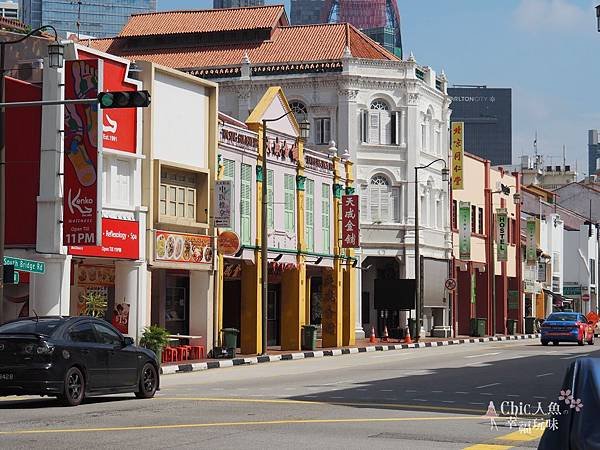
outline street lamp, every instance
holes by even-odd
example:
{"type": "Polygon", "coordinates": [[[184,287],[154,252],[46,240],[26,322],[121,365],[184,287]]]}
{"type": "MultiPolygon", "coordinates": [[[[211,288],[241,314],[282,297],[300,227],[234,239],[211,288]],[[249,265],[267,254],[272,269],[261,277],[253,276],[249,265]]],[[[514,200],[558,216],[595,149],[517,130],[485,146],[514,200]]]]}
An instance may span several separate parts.
{"type": "Polygon", "coordinates": [[[597,29],[599,33],[600,31],[600,5],[599,5],[595,7],[597,20],[597,29]]]}
{"type": "MultiPolygon", "coordinates": [[[[3,310],[4,296],[3,292],[4,284],[4,255],[5,233],[5,167],[6,163],[5,158],[5,108],[0,106],[0,324],[4,323],[4,315],[3,310]]],[[[62,67],[64,60],[64,46],[58,41],[58,33],[54,27],[47,25],[38,28],[15,40],[0,42],[0,103],[5,103],[5,87],[4,85],[6,72],[5,65],[5,48],[7,46],[19,43],[42,30],[51,29],[54,33],[55,41],[48,45],[48,50],[49,66],[52,68],[58,68],[62,67]]]]}
{"type": "MultiPolygon", "coordinates": [[[[275,122],[287,116],[294,111],[291,110],[286,113],[274,119],[262,119],[262,136],[263,144],[262,171],[263,181],[261,211],[261,248],[262,270],[261,282],[262,294],[262,344],[261,355],[267,354],[267,319],[268,297],[268,238],[267,209],[268,204],[267,185],[267,149],[268,145],[267,138],[267,122],[275,122]]],[[[300,133],[299,138],[304,141],[308,139],[310,131],[310,124],[305,118],[299,123],[300,133]]]]}
{"type": "Polygon", "coordinates": [[[423,319],[423,312],[424,306],[422,300],[420,281],[421,281],[420,264],[420,248],[419,225],[419,207],[418,170],[427,168],[437,162],[443,162],[444,166],[441,172],[442,177],[442,181],[446,182],[449,178],[449,172],[446,160],[439,158],[432,161],[428,164],[424,166],[416,166],[415,169],[415,250],[415,300],[416,326],[415,338],[417,342],[420,338],[420,332],[423,319]]]}

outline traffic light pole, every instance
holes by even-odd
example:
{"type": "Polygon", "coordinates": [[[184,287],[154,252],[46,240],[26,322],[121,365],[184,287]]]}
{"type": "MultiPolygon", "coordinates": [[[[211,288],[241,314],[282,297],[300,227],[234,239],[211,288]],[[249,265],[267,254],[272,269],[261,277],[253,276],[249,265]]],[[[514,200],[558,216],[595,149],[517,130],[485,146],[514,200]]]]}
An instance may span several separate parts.
{"type": "Polygon", "coordinates": [[[57,105],[74,104],[98,104],[98,98],[91,98],[89,99],[82,99],[60,100],[33,101],[19,102],[12,102],[8,103],[4,102],[0,103],[0,108],[20,107],[43,106],[57,105]]]}

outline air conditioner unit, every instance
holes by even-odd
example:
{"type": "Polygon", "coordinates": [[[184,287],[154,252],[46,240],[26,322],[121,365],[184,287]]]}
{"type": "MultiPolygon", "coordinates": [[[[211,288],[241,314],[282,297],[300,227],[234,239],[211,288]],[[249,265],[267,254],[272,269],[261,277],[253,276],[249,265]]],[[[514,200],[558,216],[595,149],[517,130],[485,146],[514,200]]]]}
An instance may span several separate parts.
{"type": "Polygon", "coordinates": [[[41,83],[42,79],[43,59],[33,59],[29,60],[19,60],[17,63],[17,68],[15,76],[18,79],[32,83],[41,83]]]}

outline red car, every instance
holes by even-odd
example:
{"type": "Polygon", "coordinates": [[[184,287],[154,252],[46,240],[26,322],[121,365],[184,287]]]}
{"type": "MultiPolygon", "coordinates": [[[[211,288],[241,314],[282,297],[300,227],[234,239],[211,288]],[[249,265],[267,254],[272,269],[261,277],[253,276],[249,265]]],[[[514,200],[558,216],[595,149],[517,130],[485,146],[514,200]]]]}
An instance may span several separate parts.
{"type": "Polygon", "coordinates": [[[576,342],[580,345],[584,345],[584,341],[591,345],[594,343],[594,331],[593,322],[589,321],[583,314],[572,312],[556,312],[549,315],[541,326],[541,341],[542,345],[546,345],[550,342],[557,346],[560,341],[571,342],[576,342]]]}

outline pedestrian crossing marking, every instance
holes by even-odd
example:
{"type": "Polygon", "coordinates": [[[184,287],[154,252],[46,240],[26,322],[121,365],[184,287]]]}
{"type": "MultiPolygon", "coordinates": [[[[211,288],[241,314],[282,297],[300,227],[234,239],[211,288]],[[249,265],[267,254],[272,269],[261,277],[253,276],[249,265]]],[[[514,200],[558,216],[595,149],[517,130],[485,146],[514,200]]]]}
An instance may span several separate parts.
{"type": "Polygon", "coordinates": [[[529,441],[537,439],[541,437],[544,431],[543,429],[529,429],[525,431],[516,431],[503,436],[497,437],[497,440],[522,442],[529,441]]]}

